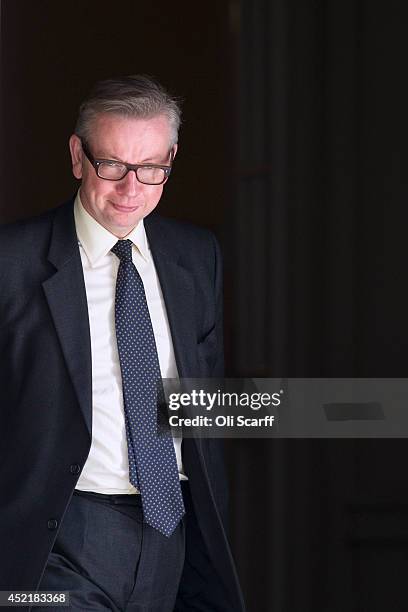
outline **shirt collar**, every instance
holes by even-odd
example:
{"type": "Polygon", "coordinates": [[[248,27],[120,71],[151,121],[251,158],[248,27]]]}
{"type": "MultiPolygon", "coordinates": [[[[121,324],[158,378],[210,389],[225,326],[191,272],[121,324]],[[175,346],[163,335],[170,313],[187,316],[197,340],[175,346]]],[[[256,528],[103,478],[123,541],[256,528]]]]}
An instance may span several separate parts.
{"type": "MultiPolygon", "coordinates": [[[[74,215],[77,235],[79,242],[83,248],[92,267],[102,258],[107,255],[119,239],[93,218],[85,209],[81,201],[79,190],[75,199],[74,206],[74,215]]],[[[142,219],[138,224],[125,238],[131,240],[143,258],[148,262],[149,260],[149,247],[143,221],[142,219]]]]}

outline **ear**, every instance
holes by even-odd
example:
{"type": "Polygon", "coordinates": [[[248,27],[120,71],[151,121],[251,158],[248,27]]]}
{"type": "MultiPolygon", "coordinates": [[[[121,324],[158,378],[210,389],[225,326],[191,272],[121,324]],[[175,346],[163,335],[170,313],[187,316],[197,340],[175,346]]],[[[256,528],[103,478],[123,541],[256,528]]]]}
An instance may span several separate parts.
{"type": "Polygon", "coordinates": [[[69,140],[69,145],[71,157],[73,175],[78,179],[82,179],[82,171],[83,153],[82,148],[81,141],[77,135],[73,134],[69,140]]]}
{"type": "Polygon", "coordinates": [[[176,144],[178,143],[174,144],[172,149],[173,153],[173,155],[172,159],[174,160],[175,157],[178,149],[178,144],[176,144]]]}

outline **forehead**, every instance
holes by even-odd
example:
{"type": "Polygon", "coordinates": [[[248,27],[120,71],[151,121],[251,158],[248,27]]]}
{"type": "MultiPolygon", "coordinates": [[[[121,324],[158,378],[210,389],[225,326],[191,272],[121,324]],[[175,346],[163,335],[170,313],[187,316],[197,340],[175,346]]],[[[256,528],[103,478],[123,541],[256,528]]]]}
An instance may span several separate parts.
{"type": "Polygon", "coordinates": [[[109,113],[98,114],[91,126],[89,140],[95,156],[113,156],[128,161],[136,157],[145,156],[152,157],[159,156],[166,156],[170,148],[171,140],[171,129],[167,117],[160,115],[146,119],[129,118],[109,113]]]}

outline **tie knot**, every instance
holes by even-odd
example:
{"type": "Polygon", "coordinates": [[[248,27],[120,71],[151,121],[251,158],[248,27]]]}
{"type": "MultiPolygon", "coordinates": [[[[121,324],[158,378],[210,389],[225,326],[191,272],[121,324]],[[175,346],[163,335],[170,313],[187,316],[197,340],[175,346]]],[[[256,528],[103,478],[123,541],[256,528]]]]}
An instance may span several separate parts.
{"type": "Polygon", "coordinates": [[[132,262],[132,241],[128,239],[124,240],[120,240],[112,247],[111,251],[122,261],[128,261],[132,262]]]}

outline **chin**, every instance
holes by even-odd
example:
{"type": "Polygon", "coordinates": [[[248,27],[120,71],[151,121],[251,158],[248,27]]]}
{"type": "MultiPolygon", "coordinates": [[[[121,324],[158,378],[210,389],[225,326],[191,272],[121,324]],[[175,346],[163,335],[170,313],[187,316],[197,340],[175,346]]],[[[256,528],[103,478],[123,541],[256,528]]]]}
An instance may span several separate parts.
{"type": "Polygon", "coordinates": [[[122,215],[121,219],[115,218],[117,219],[109,219],[109,226],[115,229],[115,231],[128,232],[132,230],[138,223],[143,217],[143,215],[140,214],[136,215],[122,215]]]}
{"type": "Polygon", "coordinates": [[[120,225],[110,226],[109,231],[119,238],[122,238],[129,234],[136,226],[140,220],[140,219],[133,221],[135,222],[131,224],[132,225],[128,224],[126,226],[122,225],[120,225]]]}

